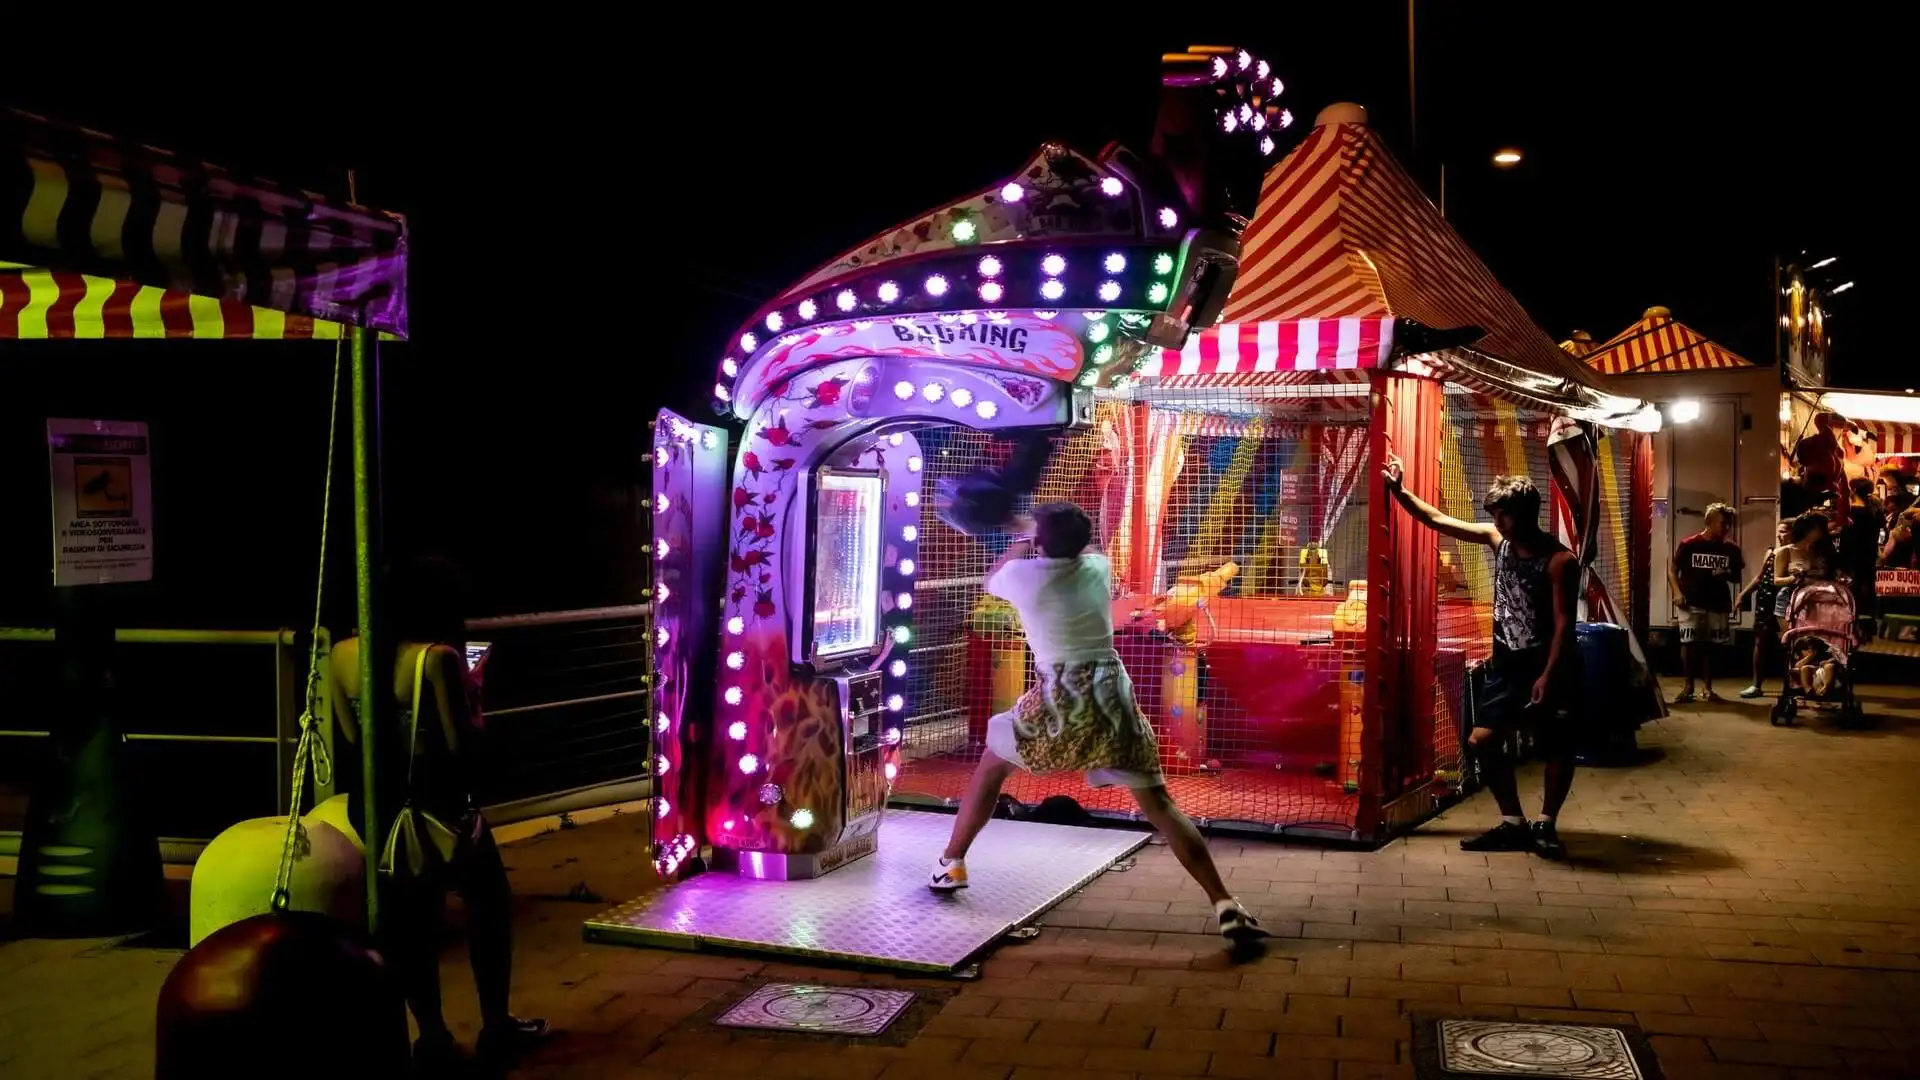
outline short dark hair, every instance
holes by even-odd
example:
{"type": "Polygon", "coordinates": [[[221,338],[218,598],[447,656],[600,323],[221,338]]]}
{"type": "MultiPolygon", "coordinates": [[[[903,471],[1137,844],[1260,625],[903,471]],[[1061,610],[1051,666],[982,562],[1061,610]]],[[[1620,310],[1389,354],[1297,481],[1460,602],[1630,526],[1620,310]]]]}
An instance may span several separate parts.
{"type": "Polygon", "coordinates": [[[467,578],[452,561],[438,556],[411,560],[393,567],[388,574],[391,618],[388,626],[399,640],[430,643],[448,643],[463,639],[469,599],[467,578]]]}
{"type": "Polygon", "coordinates": [[[1793,521],[1790,535],[1793,542],[1797,543],[1812,534],[1817,529],[1830,532],[1831,523],[1827,515],[1814,511],[1808,511],[1797,516],[1793,521]]]}
{"type": "Polygon", "coordinates": [[[1851,480],[1851,490],[1854,495],[1865,497],[1872,496],[1875,489],[1874,481],[1867,478],[1862,477],[1851,480]]]}
{"type": "Polygon", "coordinates": [[[1079,555],[1092,540],[1092,525],[1088,515],[1075,504],[1067,502],[1055,502],[1036,507],[1033,512],[1038,546],[1048,558],[1070,558],[1079,555]]]}
{"type": "Polygon", "coordinates": [[[1727,522],[1731,526],[1737,519],[1737,511],[1731,504],[1716,501],[1709,504],[1703,514],[1703,520],[1709,522],[1717,515],[1727,522]]]}
{"type": "Polygon", "coordinates": [[[1529,478],[1523,475],[1504,475],[1496,477],[1490,486],[1483,501],[1483,509],[1489,513],[1504,509],[1518,520],[1537,524],[1541,502],[1540,493],[1529,478]]]}

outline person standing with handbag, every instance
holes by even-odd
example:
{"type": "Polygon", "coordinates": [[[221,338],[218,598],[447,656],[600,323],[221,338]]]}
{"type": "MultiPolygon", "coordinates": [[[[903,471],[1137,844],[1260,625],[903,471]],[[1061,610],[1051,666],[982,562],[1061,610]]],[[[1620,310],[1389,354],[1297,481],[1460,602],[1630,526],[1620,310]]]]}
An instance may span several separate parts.
{"type": "MultiPolygon", "coordinates": [[[[510,894],[505,869],[490,829],[472,798],[475,746],[483,730],[475,677],[465,660],[465,582],[447,561],[427,558],[390,573],[393,634],[398,640],[389,695],[397,711],[380,745],[378,806],[396,808],[386,835],[379,838],[383,920],[380,946],[395,965],[419,1031],[414,1057],[423,1070],[451,1064],[460,1057],[442,1010],[437,942],[444,927],[446,892],[459,891],[469,916],[469,952],[484,1021],[478,1045],[479,1056],[499,1063],[509,1060],[547,1035],[546,1021],[517,1019],[508,1011],[512,948],[510,894]]],[[[340,732],[348,743],[358,746],[360,686],[357,636],[335,644],[331,653],[332,693],[340,732]]],[[[336,772],[350,790],[352,821],[364,823],[356,768],[336,772]]]]}

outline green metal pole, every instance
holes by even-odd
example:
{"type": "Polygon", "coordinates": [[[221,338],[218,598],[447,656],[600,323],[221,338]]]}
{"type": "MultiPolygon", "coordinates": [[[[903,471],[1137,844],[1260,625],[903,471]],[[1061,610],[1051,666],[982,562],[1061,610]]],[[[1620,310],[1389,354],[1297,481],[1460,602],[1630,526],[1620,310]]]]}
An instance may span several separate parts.
{"type": "Polygon", "coordinates": [[[350,345],[351,372],[352,454],[355,532],[355,571],[360,695],[359,710],[363,820],[359,823],[365,847],[368,930],[379,931],[379,860],[384,838],[382,810],[377,801],[377,747],[387,706],[385,688],[390,685],[389,666],[382,662],[385,655],[380,596],[381,471],[379,461],[379,361],[373,331],[352,329],[350,345]]]}

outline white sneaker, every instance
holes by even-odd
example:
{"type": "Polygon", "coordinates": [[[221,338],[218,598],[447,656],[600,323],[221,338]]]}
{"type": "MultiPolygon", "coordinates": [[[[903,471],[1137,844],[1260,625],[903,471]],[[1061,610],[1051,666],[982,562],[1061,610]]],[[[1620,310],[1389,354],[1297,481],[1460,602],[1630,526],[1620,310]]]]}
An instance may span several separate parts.
{"type": "Polygon", "coordinates": [[[1215,903],[1215,909],[1219,926],[1219,933],[1224,937],[1237,942],[1247,941],[1270,936],[1255,917],[1236,900],[1231,899],[1215,903]]]}
{"type": "Polygon", "coordinates": [[[930,876],[928,888],[937,893],[950,893],[968,887],[968,875],[964,859],[949,860],[943,857],[938,861],[930,876]]]}
{"type": "Polygon", "coordinates": [[[1739,697],[1743,699],[1750,699],[1760,697],[1764,692],[1760,686],[1756,685],[1750,685],[1739,692],[1739,697]]]}

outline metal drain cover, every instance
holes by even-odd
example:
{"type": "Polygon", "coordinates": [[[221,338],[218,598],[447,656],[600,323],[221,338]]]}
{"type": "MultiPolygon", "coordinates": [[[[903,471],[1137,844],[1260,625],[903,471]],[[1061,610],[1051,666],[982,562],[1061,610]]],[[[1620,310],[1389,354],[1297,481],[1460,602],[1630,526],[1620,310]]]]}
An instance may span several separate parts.
{"type": "Polygon", "coordinates": [[[1479,1077],[1521,1076],[1559,1080],[1654,1080],[1658,1069],[1644,1069],[1629,1034],[1617,1028],[1601,1026],[1445,1019],[1438,1021],[1439,1064],[1442,1073],[1479,1077]]]}
{"type": "Polygon", "coordinates": [[[779,983],[764,985],[721,1014],[714,1022],[718,1026],[874,1037],[884,1031],[913,1001],[915,994],[911,991],[779,983]]]}

